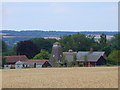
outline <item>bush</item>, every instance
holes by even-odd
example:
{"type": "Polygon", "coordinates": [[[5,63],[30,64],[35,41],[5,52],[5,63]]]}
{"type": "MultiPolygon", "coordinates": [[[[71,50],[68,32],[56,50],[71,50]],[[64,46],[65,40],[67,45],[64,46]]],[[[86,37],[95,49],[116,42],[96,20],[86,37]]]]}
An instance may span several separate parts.
{"type": "Polygon", "coordinates": [[[109,60],[107,61],[114,65],[118,65],[120,62],[120,55],[119,57],[120,53],[120,50],[115,50],[108,56],[107,60],[109,60]]]}
{"type": "Polygon", "coordinates": [[[83,63],[81,63],[77,66],[82,67],[84,66],[83,63]]]}
{"type": "Polygon", "coordinates": [[[15,69],[15,67],[11,67],[10,69],[15,69]]]}
{"type": "Polygon", "coordinates": [[[76,63],[73,61],[69,63],[70,68],[71,67],[74,67],[76,63]]]}
{"type": "Polygon", "coordinates": [[[112,66],[112,64],[108,63],[107,62],[106,66],[112,66]]]}
{"type": "Polygon", "coordinates": [[[41,52],[34,56],[33,59],[42,59],[40,60],[45,59],[49,59],[50,55],[46,50],[41,50],[41,52]]]}

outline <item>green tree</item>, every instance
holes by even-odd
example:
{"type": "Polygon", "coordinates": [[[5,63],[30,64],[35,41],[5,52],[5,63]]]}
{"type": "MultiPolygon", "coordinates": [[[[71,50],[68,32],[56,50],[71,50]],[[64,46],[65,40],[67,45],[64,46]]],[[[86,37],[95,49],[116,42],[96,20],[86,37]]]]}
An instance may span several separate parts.
{"type": "Polygon", "coordinates": [[[62,43],[63,51],[69,51],[67,50],[71,49],[75,51],[85,50],[83,51],[89,50],[90,46],[91,48],[92,43],[94,43],[94,39],[93,38],[89,38],[85,36],[87,35],[77,33],[77,34],[70,35],[68,36],[63,36],[60,40],[61,45],[62,43]]]}
{"type": "Polygon", "coordinates": [[[69,36],[66,35],[62,37],[61,36],[60,42],[62,46],[64,52],[65,51],[66,51],[70,49],[74,49],[71,47],[73,46],[73,42],[71,36],[72,35],[67,35],[69,36]]]}
{"type": "Polygon", "coordinates": [[[104,33],[100,35],[101,39],[100,37],[100,44],[102,48],[106,46],[107,42],[106,35],[104,33]]]}
{"type": "Polygon", "coordinates": [[[26,41],[21,41],[17,43],[16,50],[17,55],[25,55],[30,59],[34,57],[35,55],[39,53],[39,49],[38,48],[33,42],[29,40],[24,40],[26,41]]]}
{"type": "Polygon", "coordinates": [[[112,52],[112,48],[110,46],[106,46],[100,50],[105,51],[105,55],[108,56],[110,56],[108,55],[112,52]]]}
{"type": "Polygon", "coordinates": [[[0,40],[0,55],[4,55],[7,51],[7,45],[1,38],[0,40]]]}
{"type": "Polygon", "coordinates": [[[77,55],[75,53],[73,56],[73,61],[75,64],[76,66],[77,64],[77,60],[76,62],[77,58],[77,55]]]}
{"type": "Polygon", "coordinates": [[[115,34],[113,38],[109,41],[109,46],[113,48],[112,49],[120,50],[120,33],[116,34],[115,34]]]}
{"type": "Polygon", "coordinates": [[[41,50],[41,52],[34,56],[33,59],[42,59],[40,60],[45,59],[49,59],[50,55],[46,50],[41,50]]]}
{"type": "Polygon", "coordinates": [[[2,52],[6,52],[7,50],[7,45],[2,39],[2,52]]]}
{"type": "Polygon", "coordinates": [[[58,41],[55,39],[51,39],[37,38],[31,38],[33,39],[29,39],[39,48],[37,49],[42,50],[43,49],[49,52],[50,53],[52,49],[53,43],[58,41]]]}
{"type": "Polygon", "coordinates": [[[66,56],[64,55],[63,54],[61,61],[61,65],[63,66],[67,66],[68,60],[66,60],[66,56]]]}
{"type": "Polygon", "coordinates": [[[76,61],[77,59],[77,57],[75,53],[73,56],[73,61],[76,61]]]}
{"type": "Polygon", "coordinates": [[[76,54],[75,53],[73,56],[73,62],[72,60],[69,64],[70,67],[73,67],[77,65],[77,60],[76,62],[77,58],[76,54]]]}
{"type": "Polygon", "coordinates": [[[112,64],[118,65],[119,64],[120,66],[120,50],[114,50],[108,57],[107,59],[109,63],[110,62],[112,64]]]}
{"type": "Polygon", "coordinates": [[[69,64],[70,67],[74,67],[76,65],[75,61],[71,61],[69,64]]]}
{"type": "Polygon", "coordinates": [[[95,42],[91,44],[91,46],[94,50],[95,51],[99,51],[101,48],[100,44],[97,42],[95,42]]]}
{"type": "Polygon", "coordinates": [[[88,60],[88,55],[84,55],[84,61],[87,62],[88,60]]]}
{"type": "Polygon", "coordinates": [[[3,68],[6,63],[6,59],[3,55],[2,58],[2,66],[3,68]]]}
{"type": "Polygon", "coordinates": [[[0,40],[0,56],[11,56],[16,55],[16,47],[14,46],[13,48],[9,48],[7,44],[1,39],[0,40]]]}

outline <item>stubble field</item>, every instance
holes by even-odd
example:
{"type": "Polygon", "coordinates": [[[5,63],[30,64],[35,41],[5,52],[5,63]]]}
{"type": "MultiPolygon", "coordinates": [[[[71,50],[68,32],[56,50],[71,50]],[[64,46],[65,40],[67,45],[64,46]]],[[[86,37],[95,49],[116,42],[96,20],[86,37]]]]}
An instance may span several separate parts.
{"type": "Polygon", "coordinates": [[[73,68],[40,68],[22,69],[16,69],[2,70],[2,87],[5,88],[118,88],[118,67],[75,67],[73,68]]]}

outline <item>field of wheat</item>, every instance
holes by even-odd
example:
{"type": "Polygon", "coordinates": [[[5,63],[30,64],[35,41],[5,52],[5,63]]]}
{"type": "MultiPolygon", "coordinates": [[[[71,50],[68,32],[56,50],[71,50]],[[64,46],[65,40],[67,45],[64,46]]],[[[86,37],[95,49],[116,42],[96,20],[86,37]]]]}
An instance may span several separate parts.
{"type": "Polygon", "coordinates": [[[76,67],[72,68],[40,68],[22,69],[14,69],[2,70],[2,87],[5,88],[117,88],[118,86],[118,67],[76,67]]]}

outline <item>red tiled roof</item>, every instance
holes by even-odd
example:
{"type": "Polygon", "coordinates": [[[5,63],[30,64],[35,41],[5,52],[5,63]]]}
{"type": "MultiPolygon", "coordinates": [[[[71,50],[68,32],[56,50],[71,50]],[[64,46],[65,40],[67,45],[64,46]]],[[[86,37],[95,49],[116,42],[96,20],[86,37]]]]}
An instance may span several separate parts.
{"type": "Polygon", "coordinates": [[[25,61],[29,59],[24,55],[19,55],[21,56],[5,56],[7,64],[8,63],[14,63],[18,61],[25,61]]]}

